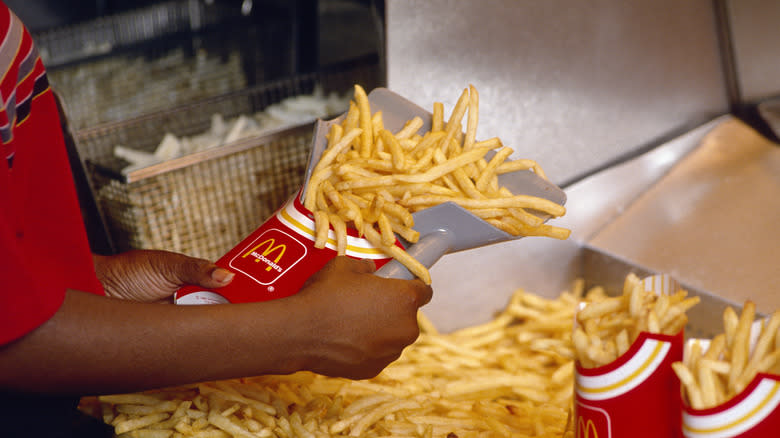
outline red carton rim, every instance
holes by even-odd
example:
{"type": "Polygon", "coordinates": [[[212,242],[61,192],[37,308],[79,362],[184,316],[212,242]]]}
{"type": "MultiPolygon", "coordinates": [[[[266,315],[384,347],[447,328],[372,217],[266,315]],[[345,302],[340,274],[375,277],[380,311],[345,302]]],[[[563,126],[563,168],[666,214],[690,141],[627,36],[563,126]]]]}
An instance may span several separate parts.
{"type": "MultiPolygon", "coordinates": [[[[293,200],[293,207],[300,213],[312,220],[314,220],[313,213],[304,206],[301,200],[302,192],[302,188],[296,195],[293,200]]],[[[360,239],[366,240],[364,236],[359,235],[357,230],[352,226],[348,225],[346,228],[348,236],[360,239]]],[[[396,237],[395,246],[405,250],[407,249],[399,238],[396,237]]],[[[334,230],[333,226],[329,225],[329,230],[334,230]]],[[[388,255],[387,259],[393,258],[388,255]]],[[[314,236],[313,232],[309,233],[314,236]]],[[[283,206],[280,210],[284,208],[284,204],[283,206]]]]}
{"type": "Polygon", "coordinates": [[[780,382],[780,375],[762,372],[757,374],[745,389],[724,403],[710,408],[702,409],[698,410],[691,407],[686,404],[683,405],[683,409],[687,414],[695,416],[704,416],[714,414],[731,408],[739,404],[753,392],[763,379],[774,380],[780,382]]]}
{"type": "Polygon", "coordinates": [[[668,342],[673,343],[677,340],[682,341],[684,330],[675,335],[655,334],[647,332],[641,332],[636,339],[625,353],[612,362],[595,368],[586,368],[582,367],[579,361],[576,361],[575,367],[577,373],[583,376],[596,376],[607,373],[619,368],[632,358],[642,346],[647,339],[652,339],[663,342],[668,342]]]}
{"type": "MultiPolygon", "coordinates": [[[[296,210],[310,219],[314,220],[314,214],[304,206],[301,201],[302,188],[294,198],[293,205],[296,210]]],[[[347,226],[347,234],[352,237],[363,238],[362,236],[358,236],[358,232],[355,228],[351,226],[347,226]]],[[[330,231],[334,229],[331,224],[329,227],[330,231]]]]}

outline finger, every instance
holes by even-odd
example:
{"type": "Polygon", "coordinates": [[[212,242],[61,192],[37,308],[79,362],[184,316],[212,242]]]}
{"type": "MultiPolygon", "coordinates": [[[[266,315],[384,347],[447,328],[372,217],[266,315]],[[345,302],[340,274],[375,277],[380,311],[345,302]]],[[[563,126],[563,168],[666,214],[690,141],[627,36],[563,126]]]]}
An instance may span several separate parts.
{"type": "Polygon", "coordinates": [[[224,286],[231,282],[235,274],[207,260],[203,259],[195,258],[183,255],[179,255],[179,260],[170,260],[174,264],[171,267],[173,273],[182,284],[188,284],[210,288],[216,288],[224,286]]]}
{"type": "Polygon", "coordinates": [[[357,273],[373,273],[376,269],[374,262],[368,259],[356,259],[346,256],[336,256],[327,264],[336,268],[348,270],[357,273]]]}
{"type": "Polygon", "coordinates": [[[416,283],[416,287],[417,291],[418,299],[417,298],[418,307],[421,307],[429,303],[432,299],[433,291],[431,287],[420,280],[416,279],[411,281],[416,283]]]}
{"type": "MultiPolygon", "coordinates": [[[[399,282],[399,290],[403,290],[400,288],[408,288],[415,296],[415,305],[419,308],[431,301],[433,292],[432,288],[419,279],[410,280],[392,279],[387,280],[399,282]]],[[[373,274],[376,270],[376,266],[374,262],[368,259],[361,259],[359,260],[349,259],[353,261],[353,266],[356,272],[363,273],[369,273],[373,274]]]]}
{"type": "Polygon", "coordinates": [[[226,269],[216,266],[213,269],[210,274],[210,278],[221,286],[227,285],[231,282],[235,275],[234,273],[229,271],[226,269]]]}
{"type": "Polygon", "coordinates": [[[174,301],[173,296],[168,296],[154,301],[150,301],[151,303],[156,304],[174,304],[174,301]]]}
{"type": "Polygon", "coordinates": [[[359,262],[355,264],[357,272],[364,273],[374,273],[376,270],[376,264],[372,260],[366,259],[359,259],[354,261],[359,262]]]}
{"type": "Polygon", "coordinates": [[[397,360],[401,356],[402,350],[398,351],[383,357],[367,360],[359,364],[352,365],[348,364],[342,364],[336,369],[325,372],[325,374],[335,377],[342,377],[357,380],[370,379],[375,377],[380,373],[391,363],[397,360]]]}
{"type": "Polygon", "coordinates": [[[433,293],[431,286],[426,284],[420,279],[409,280],[399,279],[383,279],[386,281],[394,282],[394,288],[409,298],[410,302],[415,308],[419,308],[425,305],[431,301],[433,293]]]}

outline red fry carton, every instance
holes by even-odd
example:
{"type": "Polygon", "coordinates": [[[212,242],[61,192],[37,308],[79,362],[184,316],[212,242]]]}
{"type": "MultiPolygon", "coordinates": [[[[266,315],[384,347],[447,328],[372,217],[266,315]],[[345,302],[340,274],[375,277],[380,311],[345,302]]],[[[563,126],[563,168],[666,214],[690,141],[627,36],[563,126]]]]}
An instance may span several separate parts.
{"type": "MultiPolygon", "coordinates": [[[[721,405],[706,409],[696,410],[687,405],[683,406],[683,418],[682,430],[685,438],[723,438],[727,437],[754,438],[774,437],[780,435],[780,376],[775,374],[758,373],[743,391],[721,405]]],[[[762,328],[764,320],[758,320],[753,323],[751,330],[752,349],[762,328]]],[[[696,339],[690,339],[688,343],[700,342],[702,349],[706,351],[710,340],[696,339]]]]}
{"type": "MultiPolygon", "coordinates": [[[[207,289],[195,286],[186,286],[178,290],[174,296],[175,304],[208,304],[257,302],[286,297],[297,293],[308,278],[323,267],[328,261],[337,255],[334,231],[329,229],[328,243],[324,249],[314,248],[315,232],[313,214],[301,204],[300,193],[292,198],[269,219],[216,262],[220,266],[236,274],[232,282],[227,286],[217,289],[207,289]]],[[[346,255],[355,258],[373,260],[378,268],[391,259],[364,239],[357,236],[356,230],[348,228],[346,255]]]]}
{"type": "MultiPolygon", "coordinates": [[[[673,362],[681,360],[683,353],[683,331],[675,335],[641,333],[626,353],[613,362],[600,367],[586,369],[577,364],[575,374],[576,438],[618,438],[622,437],[643,438],[676,437],[680,436],[682,403],[679,382],[671,366],[673,362]]],[[[658,293],[672,293],[677,290],[676,283],[666,275],[644,278],[646,290],[654,290],[658,293]]]]}

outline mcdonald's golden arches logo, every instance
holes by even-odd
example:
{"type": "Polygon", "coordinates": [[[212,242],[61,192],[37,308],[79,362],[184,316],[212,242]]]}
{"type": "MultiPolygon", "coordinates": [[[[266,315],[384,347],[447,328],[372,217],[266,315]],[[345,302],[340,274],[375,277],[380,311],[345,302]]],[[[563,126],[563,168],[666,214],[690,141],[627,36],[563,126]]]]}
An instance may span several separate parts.
{"type": "Polygon", "coordinates": [[[280,260],[283,256],[287,248],[285,244],[276,244],[275,239],[271,237],[254,246],[243,254],[242,258],[246,258],[250,256],[254,257],[256,263],[263,262],[267,264],[266,271],[276,270],[278,272],[282,272],[282,268],[278,264],[280,260]],[[273,253],[277,252],[276,258],[272,260],[268,257],[273,253]],[[260,247],[265,247],[262,252],[258,252],[260,247]]]}
{"type": "Polygon", "coordinates": [[[579,438],[599,438],[598,432],[594,423],[592,419],[586,419],[580,416],[578,417],[576,437],[579,438]]]}
{"type": "Polygon", "coordinates": [[[265,231],[249,243],[230,260],[230,267],[239,271],[262,285],[270,285],[291,268],[303,259],[307,252],[306,247],[294,237],[282,230],[276,228],[272,228],[265,231]]]}
{"type": "Polygon", "coordinates": [[[611,420],[609,412],[602,407],[584,404],[577,400],[575,410],[576,425],[575,438],[612,438],[613,434],[611,420]]]}

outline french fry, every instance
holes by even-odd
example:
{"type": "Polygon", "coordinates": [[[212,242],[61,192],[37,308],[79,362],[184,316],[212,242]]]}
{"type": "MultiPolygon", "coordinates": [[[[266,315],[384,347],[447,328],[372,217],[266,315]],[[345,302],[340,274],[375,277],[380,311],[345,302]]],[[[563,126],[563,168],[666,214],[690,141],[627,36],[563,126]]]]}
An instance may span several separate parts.
{"type": "Polygon", "coordinates": [[[436,102],[433,104],[432,119],[432,132],[443,132],[444,122],[443,123],[444,113],[444,105],[440,102],[436,102]]]}
{"type": "Polygon", "coordinates": [[[478,190],[483,191],[487,188],[489,182],[495,175],[496,168],[508,158],[513,151],[511,148],[503,147],[492,157],[485,168],[481,170],[481,173],[475,184],[478,190]]]}
{"type": "Polygon", "coordinates": [[[123,406],[116,411],[132,415],[148,415],[163,412],[174,412],[178,406],[177,403],[170,401],[162,401],[152,405],[144,405],[130,404],[120,405],[123,406]]]}
{"type": "Polygon", "coordinates": [[[357,85],[354,88],[354,98],[359,112],[358,123],[361,130],[359,154],[362,158],[367,158],[371,156],[374,140],[373,142],[372,118],[370,110],[370,105],[364,89],[357,85]]]}
{"type": "Polygon", "coordinates": [[[423,195],[414,197],[406,202],[407,206],[412,207],[419,206],[426,207],[446,202],[452,202],[466,208],[528,208],[537,210],[557,216],[563,215],[565,211],[564,207],[542,198],[538,198],[524,195],[516,195],[511,197],[484,199],[472,199],[461,197],[451,197],[439,195],[423,195]]]}
{"type": "Polygon", "coordinates": [[[315,248],[324,248],[327,242],[328,238],[328,232],[330,224],[329,216],[327,211],[319,210],[314,211],[315,223],[315,242],[314,244],[315,248]]]}
{"type": "Polygon", "coordinates": [[[311,173],[314,173],[330,165],[336,158],[340,154],[348,147],[349,147],[355,138],[362,133],[362,129],[358,128],[354,128],[349,131],[334,144],[326,149],[311,173]]]}
{"type": "Polygon", "coordinates": [[[372,227],[367,227],[364,229],[366,239],[376,247],[381,249],[408,268],[408,270],[427,284],[431,283],[430,274],[425,266],[411,256],[404,250],[394,244],[390,245],[386,245],[383,241],[382,236],[372,227]]]}
{"type": "Polygon", "coordinates": [[[696,383],[696,380],[693,374],[687,366],[680,362],[674,362],[671,366],[684,386],[686,390],[687,399],[689,404],[696,409],[702,409],[704,405],[700,391],[696,383]]]}
{"type": "Polygon", "coordinates": [[[472,149],[476,140],[476,134],[479,117],[479,95],[476,89],[473,85],[469,85],[469,99],[467,125],[466,134],[463,141],[463,150],[468,151],[472,149]]]}
{"type": "Polygon", "coordinates": [[[737,326],[739,322],[739,317],[731,306],[728,306],[724,311],[723,316],[723,320],[724,332],[726,339],[726,344],[729,346],[733,345],[737,326]]]}
{"type": "Polygon", "coordinates": [[[776,311],[770,317],[762,329],[747,363],[742,377],[740,378],[741,382],[740,386],[744,388],[756,373],[761,369],[766,369],[771,368],[766,366],[762,367],[760,365],[762,361],[770,352],[770,348],[774,345],[774,341],[780,328],[780,311],[776,311]]]}
{"type": "Polygon", "coordinates": [[[405,154],[403,149],[395,136],[387,130],[384,129],[380,131],[380,137],[388,147],[390,151],[394,170],[403,171],[407,167],[405,154]]]}
{"type": "Polygon", "coordinates": [[[170,414],[162,412],[159,412],[125,420],[115,423],[114,428],[117,435],[125,433],[152,425],[168,418],[170,414]]]}
{"type": "Polygon", "coordinates": [[[592,303],[581,310],[578,314],[578,318],[582,320],[589,320],[601,317],[618,311],[623,305],[623,297],[611,297],[603,300],[592,303]]]}
{"type": "Polygon", "coordinates": [[[704,358],[703,356],[698,362],[700,367],[705,367],[720,375],[728,375],[732,365],[728,362],[715,359],[706,358],[706,354],[704,358]]]}
{"type": "Polygon", "coordinates": [[[476,148],[458,155],[442,163],[432,167],[425,172],[413,175],[408,175],[400,174],[396,176],[396,180],[403,183],[428,183],[446,176],[456,170],[468,164],[476,161],[482,158],[490,148],[476,148]]]}
{"type": "Polygon", "coordinates": [[[468,88],[464,88],[453,109],[449,119],[444,127],[446,134],[445,140],[444,142],[445,148],[449,146],[449,138],[453,138],[456,133],[460,131],[461,122],[464,115],[468,108],[470,100],[468,88]]]}
{"type": "Polygon", "coordinates": [[[336,238],[336,246],[338,255],[346,255],[347,237],[347,229],[345,221],[341,217],[336,214],[328,214],[328,220],[329,224],[333,227],[336,238]]]}
{"type": "Polygon", "coordinates": [[[728,385],[729,389],[735,391],[737,380],[747,364],[750,346],[749,342],[751,326],[755,317],[755,304],[748,300],[744,305],[738,321],[731,346],[731,368],[728,380],[728,385]]]}
{"type": "Polygon", "coordinates": [[[423,120],[419,117],[415,117],[408,121],[402,129],[393,136],[397,140],[409,139],[421,129],[423,125],[423,120]]]}
{"type": "Polygon", "coordinates": [[[623,329],[618,334],[615,339],[617,348],[617,357],[621,356],[629,350],[631,344],[630,344],[627,330],[623,329]]]}
{"type": "Polygon", "coordinates": [[[393,228],[388,218],[383,214],[385,213],[380,213],[377,222],[380,232],[382,243],[387,246],[395,244],[395,236],[393,228]]]}

